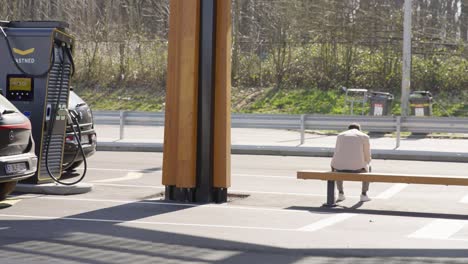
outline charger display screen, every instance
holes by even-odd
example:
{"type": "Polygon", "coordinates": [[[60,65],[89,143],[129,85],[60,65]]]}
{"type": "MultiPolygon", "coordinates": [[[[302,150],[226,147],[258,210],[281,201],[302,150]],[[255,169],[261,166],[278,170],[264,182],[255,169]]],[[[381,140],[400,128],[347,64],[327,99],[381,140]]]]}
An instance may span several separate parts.
{"type": "Polygon", "coordinates": [[[33,101],[34,85],[34,79],[30,77],[18,75],[11,75],[7,77],[7,86],[6,97],[11,101],[33,101]]]}

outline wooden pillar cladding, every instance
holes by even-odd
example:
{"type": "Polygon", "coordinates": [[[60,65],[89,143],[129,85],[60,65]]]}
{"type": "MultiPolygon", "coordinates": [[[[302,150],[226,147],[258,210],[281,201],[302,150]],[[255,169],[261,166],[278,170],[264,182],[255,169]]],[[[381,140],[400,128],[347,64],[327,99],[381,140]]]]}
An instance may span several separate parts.
{"type": "Polygon", "coordinates": [[[168,62],[168,71],[166,95],[164,147],[162,183],[167,186],[174,186],[178,188],[194,188],[196,184],[197,127],[198,65],[200,8],[199,0],[171,0],[170,5],[169,39],[168,62]]]}
{"type": "Polygon", "coordinates": [[[230,185],[230,177],[231,165],[230,161],[231,143],[230,131],[231,127],[230,101],[231,77],[231,0],[170,0],[170,20],[168,62],[168,73],[166,97],[166,110],[163,167],[163,183],[166,187],[166,199],[173,200],[195,202],[227,202],[227,189],[230,185]]]}
{"type": "Polygon", "coordinates": [[[231,184],[231,159],[230,155],[231,151],[231,43],[232,39],[231,18],[231,1],[223,0],[217,0],[216,5],[216,23],[215,78],[214,129],[214,151],[213,162],[214,166],[213,171],[213,186],[216,188],[228,188],[231,184]]]}

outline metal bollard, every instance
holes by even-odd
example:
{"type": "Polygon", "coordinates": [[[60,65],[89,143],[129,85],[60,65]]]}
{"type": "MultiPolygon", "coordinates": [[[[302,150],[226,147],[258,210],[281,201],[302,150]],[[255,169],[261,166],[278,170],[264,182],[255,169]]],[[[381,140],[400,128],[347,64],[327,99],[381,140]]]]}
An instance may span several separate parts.
{"type": "Polygon", "coordinates": [[[300,118],[301,118],[301,132],[300,145],[303,145],[305,142],[305,114],[302,114],[300,118]]]}
{"type": "Polygon", "coordinates": [[[401,116],[397,116],[396,119],[397,122],[396,127],[397,131],[396,132],[396,145],[395,149],[398,149],[400,145],[400,138],[401,134],[400,136],[401,130],[401,116]]]}
{"type": "Polygon", "coordinates": [[[125,111],[121,110],[123,111],[120,111],[120,139],[121,141],[124,137],[124,132],[125,116],[125,111]]]}

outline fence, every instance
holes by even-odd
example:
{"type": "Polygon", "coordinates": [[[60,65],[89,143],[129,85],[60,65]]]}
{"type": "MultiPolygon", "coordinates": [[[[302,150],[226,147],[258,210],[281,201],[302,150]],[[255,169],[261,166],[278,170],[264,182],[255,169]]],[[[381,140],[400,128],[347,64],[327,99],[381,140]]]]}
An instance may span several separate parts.
{"type": "MultiPolygon", "coordinates": [[[[257,128],[280,129],[296,130],[300,131],[300,143],[304,144],[306,130],[328,130],[341,131],[352,122],[360,123],[365,129],[364,130],[372,132],[396,132],[396,149],[400,146],[401,132],[422,133],[433,133],[437,132],[446,133],[468,133],[468,118],[440,117],[411,117],[389,116],[356,116],[334,115],[320,115],[308,114],[298,115],[276,114],[232,114],[231,125],[234,128],[257,128]]],[[[120,125],[120,139],[124,139],[124,129],[125,125],[135,125],[164,126],[164,112],[142,112],[120,111],[94,111],[94,119],[96,124],[109,125],[120,125]]]]}

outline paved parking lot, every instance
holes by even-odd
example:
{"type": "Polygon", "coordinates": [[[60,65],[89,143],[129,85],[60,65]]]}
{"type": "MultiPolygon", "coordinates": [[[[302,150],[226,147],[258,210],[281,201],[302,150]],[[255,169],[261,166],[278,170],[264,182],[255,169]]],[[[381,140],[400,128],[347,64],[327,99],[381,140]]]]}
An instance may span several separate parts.
{"type": "MultiPolygon", "coordinates": [[[[328,169],[330,158],[318,158],[265,156],[233,156],[233,179],[228,203],[199,205],[166,202],[162,200],[161,170],[162,153],[99,152],[88,161],[90,167],[86,181],[94,184],[93,192],[71,196],[59,196],[16,194],[0,205],[0,245],[1,263],[374,263],[379,260],[388,263],[467,263],[468,259],[468,189],[459,187],[395,184],[371,184],[370,195],[374,200],[363,204],[358,201],[360,183],[344,183],[348,199],[339,208],[325,209],[320,206],[325,200],[325,182],[295,180],[295,171],[299,169],[328,169]]],[[[387,172],[426,173],[446,175],[462,175],[468,170],[468,164],[460,163],[414,162],[374,160],[374,171],[387,172]]]]}

